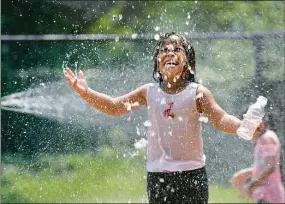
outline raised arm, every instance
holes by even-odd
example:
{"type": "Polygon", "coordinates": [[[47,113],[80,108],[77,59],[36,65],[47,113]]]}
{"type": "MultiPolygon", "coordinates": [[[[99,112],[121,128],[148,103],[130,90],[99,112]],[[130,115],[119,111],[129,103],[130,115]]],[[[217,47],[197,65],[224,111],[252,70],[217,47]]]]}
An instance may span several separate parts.
{"type": "Polygon", "coordinates": [[[146,104],[146,99],[147,85],[142,86],[127,94],[119,97],[114,98],[102,93],[97,92],[88,87],[87,83],[84,77],[83,72],[79,71],[78,77],[76,77],[70,69],[66,67],[65,74],[66,78],[68,82],[79,95],[88,103],[98,110],[112,116],[119,116],[128,113],[129,111],[138,109],[141,106],[146,104]]]}
{"type": "Polygon", "coordinates": [[[197,89],[196,103],[198,111],[206,115],[213,126],[218,129],[224,132],[235,134],[237,130],[241,123],[242,122],[238,118],[227,113],[217,104],[211,92],[205,87],[201,85],[199,85],[197,89]]]}

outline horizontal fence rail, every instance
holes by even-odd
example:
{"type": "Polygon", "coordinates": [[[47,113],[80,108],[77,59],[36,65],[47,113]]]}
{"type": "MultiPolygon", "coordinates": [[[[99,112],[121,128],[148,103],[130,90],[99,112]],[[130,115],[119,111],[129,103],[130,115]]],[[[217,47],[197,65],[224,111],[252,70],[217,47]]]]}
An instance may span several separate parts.
{"type": "MultiPolygon", "coordinates": [[[[107,34],[46,34],[42,35],[1,35],[1,40],[4,41],[57,41],[80,40],[78,41],[91,40],[101,41],[105,40],[107,41],[132,40],[157,40],[159,36],[158,34],[131,34],[127,35],[107,34]]],[[[243,33],[233,32],[223,32],[221,33],[196,33],[184,35],[187,39],[197,40],[218,39],[245,39],[262,38],[266,37],[277,38],[285,38],[285,32],[261,32],[251,33],[247,32],[243,33]]]]}

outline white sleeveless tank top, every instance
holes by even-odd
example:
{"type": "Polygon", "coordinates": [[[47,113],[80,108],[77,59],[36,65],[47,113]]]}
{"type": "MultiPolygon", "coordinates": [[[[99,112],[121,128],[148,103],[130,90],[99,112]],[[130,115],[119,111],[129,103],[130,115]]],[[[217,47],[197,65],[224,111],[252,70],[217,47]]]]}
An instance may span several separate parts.
{"type": "Polygon", "coordinates": [[[149,84],[147,91],[147,104],[149,125],[148,130],[147,161],[147,171],[150,172],[177,171],[184,171],[197,169],[205,166],[205,156],[203,150],[203,142],[201,136],[201,123],[199,119],[201,115],[197,110],[195,100],[198,84],[194,83],[190,83],[184,90],[176,94],[167,94],[160,88],[158,84],[149,84]]]}

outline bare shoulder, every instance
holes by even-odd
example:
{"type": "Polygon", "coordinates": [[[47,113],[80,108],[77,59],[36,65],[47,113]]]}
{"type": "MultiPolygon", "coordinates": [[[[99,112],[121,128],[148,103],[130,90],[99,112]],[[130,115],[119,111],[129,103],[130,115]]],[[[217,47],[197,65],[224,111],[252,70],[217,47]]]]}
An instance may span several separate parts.
{"type": "Polygon", "coordinates": [[[140,86],[132,91],[122,96],[116,98],[116,101],[119,102],[124,102],[126,101],[134,103],[138,102],[141,106],[142,105],[146,104],[146,97],[148,88],[153,85],[150,83],[148,84],[147,84],[140,86]]]}
{"type": "Polygon", "coordinates": [[[147,83],[149,84],[145,84],[137,88],[136,90],[142,94],[142,95],[146,96],[147,92],[147,91],[149,88],[154,86],[154,84],[152,83],[147,83]]]}
{"type": "Polygon", "coordinates": [[[197,95],[200,93],[204,94],[205,92],[205,94],[210,93],[211,93],[208,88],[207,88],[203,85],[202,84],[198,84],[197,91],[197,95]]]}
{"type": "Polygon", "coordinates": [[[206,99],[212,97],[212,94],[209,89],[204,86],[200,84],[199,84],[197,89],[196,96],[196,100],[206,99]]]}
{"type": "Polygon", "coordinates": [[[265,144],[269,145],[270,144],[274,145],[277,144],[278,137],[277,136],[275,132],[271,130],[267,130],[261,138],[261,143],[265,145],[265,144]]]}
{"type": "Polygon", "coordinates": [[[208,89],[204,86],[200,84],[199,84],[197,88],[196,97],[196,103],[197,111],[201,113],[202,113],[205,107],[206,106],[210,105],[214,102],[214,98],[212,94],[209,89],[208,89]]]}
{"type": "Polygon", "coordinates": [[[138,87],[131,92],[144,93],[142,94],[146,93],[149,87],[153,86],[153,83],[147,83],[149,84],[145,84],[138,87]]]}

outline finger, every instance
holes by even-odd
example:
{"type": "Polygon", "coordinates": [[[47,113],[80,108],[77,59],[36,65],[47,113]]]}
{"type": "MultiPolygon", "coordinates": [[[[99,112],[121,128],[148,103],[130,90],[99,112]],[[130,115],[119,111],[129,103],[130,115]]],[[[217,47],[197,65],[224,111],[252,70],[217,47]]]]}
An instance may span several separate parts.
{"type": "Polygon", "coordinates": [[[65,77],[72,77],[65,69],[64,73],[65,77]]]}
{"type": "Polygon", "coordinates": [[[73,86],[73,82],[74,82],[73,78],[68,75],[65,75],[66,77],[67,82],[72,86],[73,86]]]}
{"type": "Polygon", "coordinates": [[[66,68],[66,72],[73,77],[75,77],[74,73],[68,68],[66,68]]]}
{"type": "Polygon", "coordinates": [[[69,79],[74,80],[76,77],[73,76],[66,72],[65,73],[65,77],[67,78],[71,78],[69,79]]]}
{"type": "Polygon", "coordinates": [[[75,88],[76,88],[78,80],[76,77],[72,85],[74,89],[75,88]]]}
{"type": "Polygon", "coordinates": [[[75,78],[75,76],[69,72],[65,71],[64,74],[65,72],[65,76],[67,76],[71,78],[71,79],[75,78]]]}
{"type": "Polygon", "coordinates": [[[84,75],[82,71],[79,71],[78,78],[80,79],[84,79],[84,75]]]}

